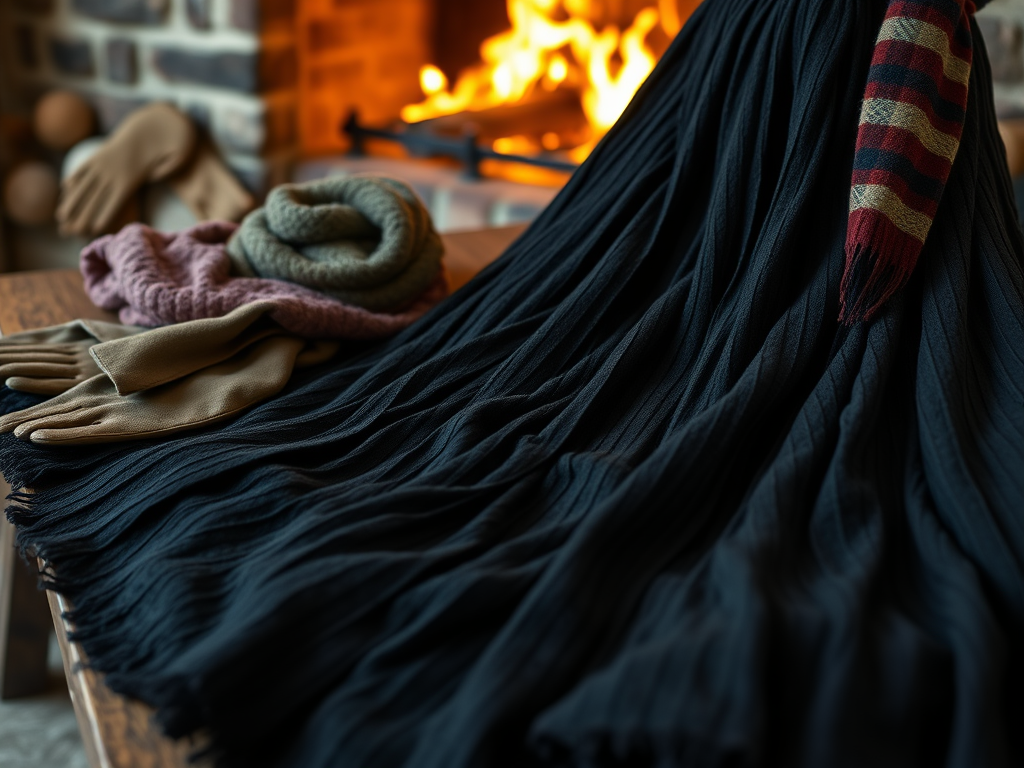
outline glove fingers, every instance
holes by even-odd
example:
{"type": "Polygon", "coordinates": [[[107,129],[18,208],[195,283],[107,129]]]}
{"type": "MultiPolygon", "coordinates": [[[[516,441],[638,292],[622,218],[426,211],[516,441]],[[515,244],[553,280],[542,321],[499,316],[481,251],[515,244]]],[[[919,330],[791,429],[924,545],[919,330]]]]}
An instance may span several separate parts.
{"type": "Polygon", "coordinates": [[[0,349],[4,348],[27,345],[76,344],[89,344],[96,343],[90,332],[79,321],[72,322],[35,330],[16,333],[0,338],[0,349]]]}
{"type": "Polygon", "coordinates": [[[68,430],[95,425],[102,415],[102,408],[78,408],[74,410],[62,413],[49,414],[23,423],[14,429],[15,436],[24,440],[30,439],[34,442],[45,442],[55,439],[59,440],[61,434],[68,430]],[[40,431],[49,434],[49,439],[44,435],[39,435],[40,431]]]}
{"type": "Polygon", "coordinates": [[[87,407],[75,412],[63,414],[53,418],[41,419],[34,423],[31,430],[27,430],[22,434],[15,432],[17,436],[39,444],[70,444],[81,443],[96,444],[120,441],[127,439],[145,437],[147,433],[133,428],[130,422],[124,423],[123,414],[118,418],[118,412],[122,409],[111,410],[103,405],[92,407],[87,407]]]}
{"type": "Polygon", "coordinates": [[[0,364],[0,378],[19,377],[58,378],[68,379],[78,377],[80,372],[80,366],[64,363],[33,362],[0,364]]]}
{"type": "Polygon", "coordinates": [[[14,376],[6,379],[6,386],[12,390],[46,396],[55,396],[63,393],[80,383],[83,379],[79,377],[71,378],[31,378],[14,376]]]}
{"type": "Polygon", "coordinates": [[[80,398],[69,398],[65,393],[51,400],[20,411],[10,413],[0,417],[0,433],[10,432],[24,424],[30,423],[40,419],[48,418],[79,410],[83,407],[84,401],[80,398]]]}
{"type": "Polygon", "coordinates": [[[0,433],[5,433],[14,431],[22,425],[33,421],[41,417],[45,417],[48,412],[47,407],[50,403],[45,403],[40,405],[31,407],[20,411],[10,413],[0,417],[0,433]]]}
{"type": "Polygon", "coordinates": [[[78,359],[87,353],[85,349],[81,350],[73,349],[63,349],[55,345],[34,345],[12,345],[8,347],[0,347],[0,361],[16,362],[26,360],[42,362],[70,362],[78,359]]]}
{"type": "Polygon", "coordinates": [[[31,434],[29,438],[33,443],[47,445],[94,444],[99,444],[123,441],[127,439],[143,439],[147,434],[124,433],[116,432],[105,434],[102,430],[106,425],[98,421],[96,424],[73,427],[39,429],[31,434]]]}
{"type": "Polygon", "coordinates": [[[77,384],[63,393],[44,403],[19,411],[0,416],[0,433],[21,430],[21,434],[30,434],[35,424],[41,420],[60,418],[84,410],[97,413],[97,407],[110,402],[117,402],[117,396],[112,383],[105,375],[99,374],[77,384]]]}

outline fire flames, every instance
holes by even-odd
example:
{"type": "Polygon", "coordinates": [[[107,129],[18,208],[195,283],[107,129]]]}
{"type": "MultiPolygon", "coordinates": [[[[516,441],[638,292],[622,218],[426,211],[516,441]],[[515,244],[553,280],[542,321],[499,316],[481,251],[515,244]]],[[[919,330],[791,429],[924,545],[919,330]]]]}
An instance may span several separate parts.
{"type": "MultiPolygon", "coordinates": [[[[408,123],[464,112],[473,112],[524,102],[539,90],[550,92],[568,88],[576,91],[589,128],[589,137],[574,146],[562,146],[567,137],[552,131],[541,136],[540,147],[530,147],[531,140],[524,136],[511,136],[495,140],[495,149],[503,152],[566,149],[576,161],[581,161],[612,126],[656,64],[658,57],[647,41],[649,34],[659,26],[668,40],[677,35],[684,20],[677,0],[658,0],[654,6],[641,9],[625,32],[610,24],[599,31],[589,19],[594,18],[596,0],[506,0],[511,28],[484,41],[480,48],[481,62],[460,73],[453,87],[443,72],[432,64],[421,68],[420,83],[425,99],[402,109],[402,118],[408,123]]],[[[683,0],[684,9],[693,10],[694,0],[683,0]]]]}

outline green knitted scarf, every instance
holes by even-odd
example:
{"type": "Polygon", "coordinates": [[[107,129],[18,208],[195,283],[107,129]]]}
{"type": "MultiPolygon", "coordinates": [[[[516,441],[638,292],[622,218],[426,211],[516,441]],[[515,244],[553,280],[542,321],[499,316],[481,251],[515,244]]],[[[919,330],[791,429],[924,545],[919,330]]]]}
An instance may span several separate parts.
{"type": "Polygon", "coordinates": [[[441,268],[443,243],[434,229],[427,210],[409,187],[399,181],[375,176],[353,175],[330,178],[303,184],[285,184],[272,189],[264,206],[249,214],[226,246],[235,271],[240,275],[285,280],[323,292],[349,304],[380,312],[398,311],[409,305],[434,282],[441,268]]]}

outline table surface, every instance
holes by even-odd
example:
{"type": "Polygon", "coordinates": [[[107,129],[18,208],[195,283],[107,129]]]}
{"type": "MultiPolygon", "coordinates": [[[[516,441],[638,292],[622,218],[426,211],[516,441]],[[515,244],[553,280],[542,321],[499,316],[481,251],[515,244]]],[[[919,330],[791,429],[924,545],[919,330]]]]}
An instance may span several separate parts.
{"type": "MultiPolygon", "coordinates": [[[[116,695],[105,686],[101,675],[81,667],[85,659],[77,645],[67,640],[68,625],[63,616],[68,606],[61,596],[47,591],[50,609],[59,640],[69,687],[90,763],[93,768],[184,768],[189,765],[187,756],[195,744],[166,740],[152,723],[152,711],[141,703],[116,695]]],[[[75,270],[54,270],[0,275],[0,332],[7,334],[58,324],[81,318],[114,320],[111,315],[93,306],[83,291],[81,277],[75,270]]],[[[443,235],[446,248],[445,264],[452,290],[457,290],[500,254],[526,227],[516,226],[443,235]]],[[[0,552],[0,559],[12,554],[0,552]]]]}

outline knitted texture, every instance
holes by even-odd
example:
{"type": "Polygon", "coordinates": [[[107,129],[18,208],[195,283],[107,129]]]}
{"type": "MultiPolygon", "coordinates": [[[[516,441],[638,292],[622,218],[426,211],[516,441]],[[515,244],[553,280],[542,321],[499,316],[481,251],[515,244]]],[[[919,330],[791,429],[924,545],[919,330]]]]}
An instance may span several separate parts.
{"type": "MultiPolygon", "coordinates": [[[[223,425],[164,440],[52,449],[0,434],[0,469],[16,492],[9,513],[23,548],[50,564],[41,577],[69,602],[77,642],[109,688],[147,703],[169,736],[199,735],[219,768],[875,768],[1007,768],[1024,763],[1024,616],[1024,241],[996,119],[987,57],[975,57],[962,142],[915,279],[871,322],[845,327],[836,320],[860,100],[888,0],[708,0],[696,10],[620,119],[550,205],[501,257],[419,322],[392,338],[295,376],[280,394],[223,425]]],[[[0,412],[25,407],[22,393],[0,390],[0,412]]]]}
{"type": "Polygon", "coordinates": [[[962,136],[973,48],[969,16],[977,10],[972,0],[891,0],[876,42],[862,106],[853,171],[846,248],[846,267],[841,289],[841,320],[848,324],[871,318],[893,293],[908,281],[930,230],[962,136]]]}
{"type": "Polygon", "coordinates": [[[141,224],[131,224],[115,235],[99,238],[83,250],[80,263],[87,294],[97,306],[117,313],[123,323],[146,326],[158,326],[211,317],[219,317],[244,304],[269,299],[278,306],[268,315],[285,329],[304,338],[332,338],[371,339],[389,336],[409,325],[448,294],[444,274],[438,271],[427,288],[404,312],[393,314],[374,312],[344,303],[304,286],[266,278],[232,277],[225,244],[238,225],[212,221],[178,233],[161,233],[141,224]]]}
{"type": "Polygon", "coordinates": [[[376,311],[393,311],[405,308],[435,281],[440,270],[443,247],[425,208],[409,187],[395,180],[370,176],[340,176],[304,184],[287,184],[276,187],[268,197],[265,206],[247,215],[228,249],[238,274],[285,280],[321,290],[345,302],[376,311]]]}

